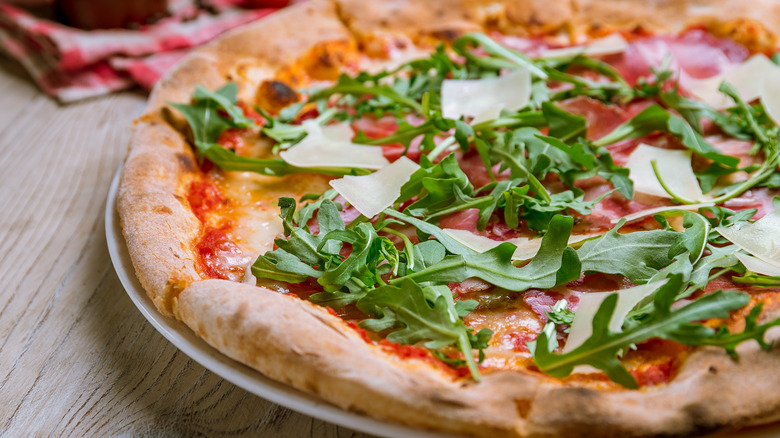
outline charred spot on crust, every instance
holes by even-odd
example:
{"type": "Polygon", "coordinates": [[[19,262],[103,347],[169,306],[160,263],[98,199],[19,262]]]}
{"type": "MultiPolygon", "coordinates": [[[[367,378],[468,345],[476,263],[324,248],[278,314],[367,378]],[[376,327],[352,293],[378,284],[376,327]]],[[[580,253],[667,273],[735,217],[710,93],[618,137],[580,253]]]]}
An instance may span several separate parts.
{"type": "Polygon", "coordinates": [[[716,374],[718,373],[718,369],[714,365],[710,365],[708,369],[708,372],[712,374],[716,374]]]}
{"type": "Polygon", "coordinates": [[[256,101],[259,106],[272,113],[276,113],[285,107],[299,101],[300,97],[297,92],[284,82],[276,80],[266,80],[259,86],[256,96],[256,101]]]}
{"type": "Polygon", "coordinates": [[[457,30],[451,29],[445,29],[433,31],[431,35],[438,39],[449,41],[453,41],[459,37],[461,33],[457,30]]]}
{"type": "Polygon", "coordinates": [[[191,173],[196,171],[196,166],[191,156],[183,153],[176,153],[176,157],[180,165],[184,170],[186,172],[191,173]]]}
{"type": "Polygon", "coordinates": [[[463,408],[467,408],[468,404],[458,399],[448,397],[438,393],[434,393],[431,395],[431,399],[439,403],[447,405],[452,407],[461,409],[463,408]]]}
{"type": "Polygon", "coordinates": [[[519,415],[523,418],[527,418],[530,412],[532,405],[531,400],[527,399],[515,399],[514,401],[516,409],[519,415]]]}
{"type": "Polygon", "coordinates": [[[173,211],[167,206],[158,206],[154,208],[154,211],[161,214],[167,214],[169,215],[173,213],[173,211]]]}

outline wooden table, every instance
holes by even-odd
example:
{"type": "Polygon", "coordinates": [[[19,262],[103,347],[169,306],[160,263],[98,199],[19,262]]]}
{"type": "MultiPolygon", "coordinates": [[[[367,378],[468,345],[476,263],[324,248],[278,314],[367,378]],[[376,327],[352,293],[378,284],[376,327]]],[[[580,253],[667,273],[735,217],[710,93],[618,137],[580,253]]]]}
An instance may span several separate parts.
{"type": "Polygon", "coordinates": [[[262,399],[218,377],[179,351],[154,329],[136,309],[122,287],[109,259],[103,220],[108,187],[127,150],[130,123],[142,110],[146,96],[140,92],[126,92],[63,107],[39,91],[17,65],[0,57],[0,287],[0,436],[163,436],[364,437],[370,436],[308,417],[262,399]]]}

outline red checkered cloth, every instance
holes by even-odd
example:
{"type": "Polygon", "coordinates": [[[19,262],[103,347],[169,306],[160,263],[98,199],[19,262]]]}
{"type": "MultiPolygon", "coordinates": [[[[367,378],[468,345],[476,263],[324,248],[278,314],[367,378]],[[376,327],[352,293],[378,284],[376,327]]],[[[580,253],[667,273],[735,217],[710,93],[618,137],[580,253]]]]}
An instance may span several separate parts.
{"type": "Polygon", "coordinates": [[[263,17],[277,10],[276,8],[246,9],[231,6],[223,0],[219,5],[217,13],[198,9],[192,0],[176,0],[168,3],[172,16],[137,30],[118,29],[87,31],[73,28],[37,17],[18,7],[0,3],[0,49],[20,62],[43,91],[63,102],[71,102],[129,88],[138,83],[149,90],[166,70],[187,53],[190,47],[202,44],[228,30],[263,17]]]}

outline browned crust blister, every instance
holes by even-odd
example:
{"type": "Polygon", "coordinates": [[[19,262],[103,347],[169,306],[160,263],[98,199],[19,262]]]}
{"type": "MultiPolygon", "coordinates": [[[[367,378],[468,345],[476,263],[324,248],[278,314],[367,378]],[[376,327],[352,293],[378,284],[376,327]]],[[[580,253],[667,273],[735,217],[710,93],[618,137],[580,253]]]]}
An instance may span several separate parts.
{"type": "Polygon", "coordinates": [[[197,83],[213,90],[231,79],[239,84],[239,94],[252,97],[260,81],[282,75],[289,80],[298,74],[294,63],[320,43],[336,43],[356,49],[375,36],[403,35],[415,41],[449,40],[469,31],[497,31],[521,35],[567,32],[574,39],[611,29],[673,32],[699,23],[759,50],[775,47],[780,8],[775,2],[709,1],[538,0],[510,1],[321,0],[298,5],[226,35],[189,55],[157,84],[144,115],[135,122],[130,150],[121,179],[117,202],[122,226],[138,277],[160,312],[180,319],[215,348],[277,380],[317,395],[345,409],[428,429],[479,436],[655,436],[688,435],[780,419],[780,348],[763,353],[753,341],[740,346],[740,361],[733,360],[718,348],[696,349],[669,384],[636,391],[604,391],[563,385],[558,381],[532,372],[493,372],[480,383],[456,381],[421,361],[401,360],[365,342],[342,321],[310,303],[265,289],[221,280],[200,280],[193,248],[202,230],[186,199],[188,184],[200,174],[187,140],[184,119],[166,107],[167,102],[187,102],[197,83]]]}

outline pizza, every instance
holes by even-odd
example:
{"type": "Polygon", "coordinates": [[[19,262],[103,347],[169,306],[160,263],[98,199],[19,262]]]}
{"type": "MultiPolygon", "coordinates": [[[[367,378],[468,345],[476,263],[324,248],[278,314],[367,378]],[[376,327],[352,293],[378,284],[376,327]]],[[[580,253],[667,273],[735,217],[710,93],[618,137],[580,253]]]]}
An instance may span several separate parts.
{"type": "Polygon", "coordinates": [[[137,276],[160,313],[182,321],[213,347],[263,374],[351,411],[427,430],[477,436],[673,436],[699,434],[770,422],[780,418],[780,350],[772,346],[780,320],[780,172],[780,66],[776,53],[780,6],[771,1],[511,1],[317,0],[295,6],[229,34],[190,54],[156,85],[144,114],[136,120],[117,196],[121,223],[137,276]]]}

